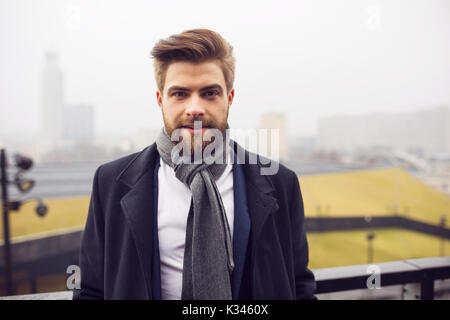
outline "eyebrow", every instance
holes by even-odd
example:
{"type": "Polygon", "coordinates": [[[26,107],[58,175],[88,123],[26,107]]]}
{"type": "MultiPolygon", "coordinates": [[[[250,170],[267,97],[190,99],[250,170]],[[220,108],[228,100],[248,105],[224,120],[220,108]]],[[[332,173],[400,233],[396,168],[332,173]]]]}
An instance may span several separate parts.
{"type": "MultiPolygon", "coordinates": [[[[217,89],[221,92],[223,91],[222,87],[218,84],[213,84],[201,88],[200,91],[204,91],[213,89],[217,89]]],[[[190,89],[185,87],[177,86],[171,86],[168,90],[167,92],[169,93],[175,91],[193,91],[190,89]]]]}

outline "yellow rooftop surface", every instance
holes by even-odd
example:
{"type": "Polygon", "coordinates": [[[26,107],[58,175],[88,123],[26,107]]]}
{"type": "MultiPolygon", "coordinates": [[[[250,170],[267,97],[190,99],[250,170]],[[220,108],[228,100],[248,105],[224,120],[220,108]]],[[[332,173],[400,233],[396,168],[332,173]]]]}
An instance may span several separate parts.
{"type": "MultiPolygon", "coordinates": [[[[411,218],[430,223],[437,224],[442,215],[447,215],[450,224],[450,197],[423,183],[406,171],[399,169],[383,169],[341,173],[310,175],[300,177],[300,184],[304,201],[306,217],[329,216],[365,216],[370,215],[377,216],[388,215],[394,212],[393,208],[397,205],[399,214],[411,218]]],[[[82,228],[86,221],[89,204],[89,197],[75,197],[68,198],[44,199],[50,210],[44,218],[38,217],[34,210],[36,203],[30,202],[25,204],[19,212],[10,212],[10,230],[12,237],[16,237],[64,229],[82,228]]],[[[0,230],[1,239],[3,239],[3,226],[0,230]]]]}
{"type": "MultiPolygon", "coordinates": [[[[436,225],[444,214],[449,222],[450,197],[423,183],[406,171],[399,169],[382,169],[350,172],[301,176],[299,179],[305,206],[306,217],[347,216],[379,216],[393,214],[396,206],[400,215],[436,225]]],[[[49,209],[47,215],[41,219],[34,211],[35,203],[26,203],[19,212],[10,212],[10,231],[14,241],[48,235],[83,228],[87,217],[90,197],[69,198],[45,199],[49,209]]],[[[367,230],[318,233],[308,233],[310,253],[310,269],[356,264],[367,263],[367,230]]],[[[446,255],[450,255],[450,241],[406,230],[392,229],[375,230],[376,236],[373,242],[374,248],[374,262],[379,262],[435,256],[440,255],[441,247],[446,255]]],[[[0,243],[3,239],[3,226],[0,230],[0,243]]]]}
{"type": "Polygon", "coordinates": [[[329,216],[333,217],[346,216],[380,216],[391,215],[396,213],[404,217],[413,219],[432,224],[438,224],[442,216],[446,216],[450,224],[450,197],[445,194],[422,182],[411,174],[401,169],[392,169],[381,169],[328,174],[308,175],[299,177],[304,203],[306,217],[312,217],[329,216]]]}
{"type": "MultiPolygon", "coordinates": [[[[405,217],[433,224],[438,224],[442,216],[447,216],[447,228],[450,221],[450,197],[423,183],[411,174],[401,169],[380,169],[340,173],[300,176],[300,184],[304,201],[306,217],[375,216],[391,215],[395,213],[405,217]]],[[[376,234],[373,243],[373,263],[446,255],[450,255],[450,241],[412,231],[392,229],[357,230],[320,233],[308,233],[310,268],[315,269],[368,263],[368,248],[367,235],[371,230],[376,234]]]]}
{"type": "Polygon", "coordinates": [[[402,229],[398,229],[386,228],[388,229],[358,230],[318,233],[308,233],[307,237],[309,246],[309,268],[314,269],[342,266],[368,264],[368,249],[367,234],[371,231],[376,235],[372,242],[373,250],[373,263],[380,263],[385,262],[421,258],[442,256],[450,256],[450,240],[444,240],[437,237],[402,229]]]}

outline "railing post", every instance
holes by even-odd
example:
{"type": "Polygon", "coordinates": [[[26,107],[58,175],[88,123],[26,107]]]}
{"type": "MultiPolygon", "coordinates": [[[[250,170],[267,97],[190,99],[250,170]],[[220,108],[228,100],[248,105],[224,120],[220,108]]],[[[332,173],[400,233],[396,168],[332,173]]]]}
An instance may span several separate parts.
{"type": "Polygon", "coordinates": [[[425,272],[423,278],[421,285],[421,300],[433,300],[434,298],[434,279],[428,274],[430,273],[425,272]]]}
{"type": "Polygon", "coordinates": [[[402,299],[405,300],[419,300],[421,297],[421,287],[422,287],[420,283],[409,283],[402,286],[402,299]]]}
{"type": "Polygon", "coordinates": [[[8,295],[14,295],[14,290],[12,276],[12,267],[11,256],[10,241],[9,218],[8,186],[7,165],[6,153],[6,149],[0,149],[0,159],[1,181],[1,197],[3,212],[3,219],[4,247],[4,253],[5,267],[4,271],[6,280],[6,291],[8,295]]]}

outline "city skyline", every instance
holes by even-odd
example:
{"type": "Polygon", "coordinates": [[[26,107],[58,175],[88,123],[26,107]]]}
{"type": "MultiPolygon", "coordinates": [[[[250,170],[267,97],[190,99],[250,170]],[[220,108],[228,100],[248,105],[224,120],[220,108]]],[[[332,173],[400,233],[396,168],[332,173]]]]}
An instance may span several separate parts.
{"type": "Polygon", "coordinates": [[[164,3],[150,4],[138,1],[123,6],[120,2],[94,3],[75,1],[42,1],[38,5],[31,1],[2,1],[0,13],[0,40],[4,48],[0,53],[1,74],[0,79],[0,133],[2,137],[23,135],[32,137],[38,132],[39,104],[41,97],[39,77],[45,53],[50,50],[58,53],[65,78],[66,103],[86,103],[96,107],[96,135],[105,135],[110,133],[129,134],[137,128],[162,126],[161,113],[156,103],[152,61],[148,53],[157,40],[190,28],[203,27],[218,30],[234,47],[237,60],[235,90],[235,100],[230,110],[230,126],[237,128],[256,128],[260,114],[267,112],[283,112],[287,114],[290,134],[309,136],[317,134],[317,124],[319,117],[341,114],[368,114],[374,112],[403,112],[450,105],[450,60],[450,44],[447,40],[450,34],[449,3],[439,1],[425,2],[416,0],[406,7],[395,1],[348,1],[345,5],[332,2],[286,2],[282,7],[276,2],[263,2],[252,12],[250,4],[232,2],[222,10],[197,10],[198,5],[207,5],[202,1],[188,4],[179,2],[177,11],[164,3]],[[228,22],[232,18],[234,22],[232,26],[228,22]]]}
{"type": "Polygon", "coordinates": [[[419,154],[428,155],[446,154],[450,156],[450,107],[437,107],[419,110],[414,112],[394,113],[376,113],[364,115],[338,115],[319,118],[319,131],[317,137],[317,148],[329,150],[353,150],[360,148],[382,147],[405,151],[412,151],[419,154]]]}

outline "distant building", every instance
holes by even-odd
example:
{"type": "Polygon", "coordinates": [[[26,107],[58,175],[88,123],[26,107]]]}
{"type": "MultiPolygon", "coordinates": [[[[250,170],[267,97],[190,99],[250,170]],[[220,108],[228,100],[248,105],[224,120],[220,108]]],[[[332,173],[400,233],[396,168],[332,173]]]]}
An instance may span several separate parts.
{"type": "Polygon", "coordinates": [[[93,142],[94,138],[94,109],[91,105],[83,104],[76,105],[71,105],[64,108],[63,115],[63,138],[65,142],[74,143],[81,143],[88,144],[93,142]]]}
{"type": "MultiPolygon", "coordinates": [[[[267,129],[267,156],[270,157],[278,154],[279,160],[287,160],[289,155],[288,154],[288,139],[287,118],[285,113],[277,112],[271,112],[267,113],[264,113],[260,116],[259,129],[267,129]],[[271,129],[278,129],[279,137],[278,141],[271,141],[271,136],[276,137],[271,134],[271,129]],[[272,148],[278,148],[278,153],[276,150],[272,150],[272,148]]],[[[264,152],[261,152],[261,140],[260,142],[258,151],[264,155],[264,152]]]]}
{"type": "Polygon", "coordinates": [[[412,113],[390,114],[377,114],[354,116],[340,115],[320,118],[318,128],[317,147],[321,149],[330,150],[351,150],[357,148],[386,147],[407,151],[413,151],[417,153],[425,153],[429,154],[440,153],[450,153],[450,108],[446,107],[438,107],[430,109],[422,110],[412,113]]]}
{"type": "Polygon", "coordinates": [[[63,80],[63,75],[58,63],[58,57],[56,52],[47,52],[45,56],[45,64],[42,73],[42,90],[40,132],[40,148],[42,153],[44,153],[57,147],[58,147],[62,140],[63,109],[64,103],[63,80]]]}
{"type": "Polygon", "coordinates": [[[289,157],[292,158],[296,158],[299,156],[304,156],[310,154],[315,151],[316,147],[316,142],[317,138],[314,136],[307,136],[293,135],[289,137],[289,157]]]}

